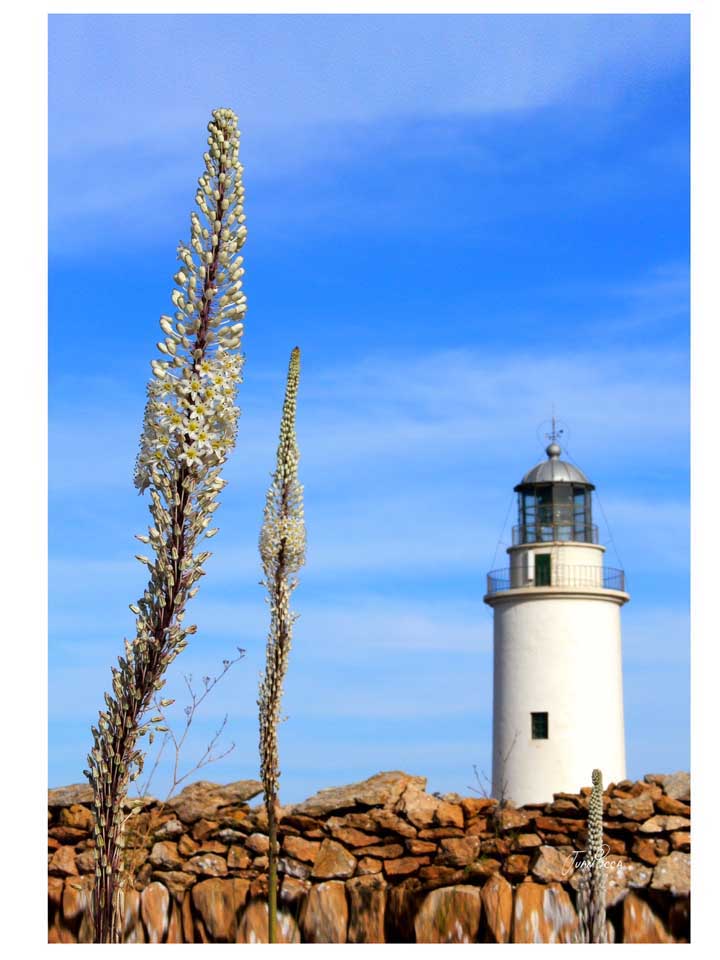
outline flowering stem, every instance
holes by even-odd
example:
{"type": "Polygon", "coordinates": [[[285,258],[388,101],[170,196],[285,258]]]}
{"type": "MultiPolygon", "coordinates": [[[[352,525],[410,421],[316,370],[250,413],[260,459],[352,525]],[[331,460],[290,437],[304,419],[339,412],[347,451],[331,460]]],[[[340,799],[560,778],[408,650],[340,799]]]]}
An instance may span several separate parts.
{"type": "Polygon", "coordinates": [[[198,537],[215,535],[217,530],[207,530],[225,482],[219,473],[235,441],[238,412],[234,398],[241,378],[242,356],[232,352],[240,345],[243,324],[233,322],[245,314],[245,296],[241,293],[242,257],[235,256],[245,240],[237,119],[230,110],[216,110],[208,127],[210,135],[196,201],[204,218],[191,214],[191,244],[178,247],[179,269],[172,298],[177,310],[174,319],[162,316],[160,325],[167,338],[157,346],[169,361],[153,360],[140,450],[134,480],[141,492],[150,488],[152,524],[147,534],[136,537],[154,550],[155,562],[139,554],[137,559],[148,566],[151,575],[143,597],[130,607],[136,615],[136,635],[112,672],[113,695],[105,694],[107,710],[100,713],[98,728],[92,727],[94,743],[85,772],[94,789],[96,861],[93,906],[96,943],[119,943],[122,938],[122,888],[127,881],[123,861],[123,811],[129,783],[142,771],[143,754],[136,744],[148,730],[166,731],[162,714],[144,721],[168,667],[197,628],[181,626],[187,601],[198,591],[193,585],[202,577],[209,552],[194,553],[198,537]]]}
{"type": "Polygon", "coordinates": [[[298,482],[297,469],[299,458],[295,432],[295,417],[300,368],[300,350],[296,347],[292,352],[289,366],[275,473],[267,495],[260,541],[260,550],[271,615],[266,651],[266,669],[258,701],[259,709],[261,769],[269,831],[268,874],[268,939],[271,944],[277,942],[277,815],[280,771],[277,744],[277,728],[279,723],[283,683],[286,672],[295,616],[290,609],[290,596],[298,582],[289,578],[303,566],[305,558],[305,530],[302,498],[303,488],[298,482]]]}

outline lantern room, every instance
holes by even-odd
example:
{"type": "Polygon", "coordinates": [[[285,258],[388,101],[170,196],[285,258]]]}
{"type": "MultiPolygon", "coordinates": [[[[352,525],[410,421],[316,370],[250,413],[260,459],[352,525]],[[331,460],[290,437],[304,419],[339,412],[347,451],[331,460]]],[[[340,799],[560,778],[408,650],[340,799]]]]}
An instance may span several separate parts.
{"type": "Polygon", "coordinates": [[[576,542],[597,544],[598,540],[597,528],[592,521],[592,492],[595,488],[578,468],[560,459],[561,447],[553,440],[546,449],[548,459],[538,464],[524,476],[522,482],[514,488],[518,495],[518,523],[513,529],[513,544],[517,545],[543,542],[576,542]]]}

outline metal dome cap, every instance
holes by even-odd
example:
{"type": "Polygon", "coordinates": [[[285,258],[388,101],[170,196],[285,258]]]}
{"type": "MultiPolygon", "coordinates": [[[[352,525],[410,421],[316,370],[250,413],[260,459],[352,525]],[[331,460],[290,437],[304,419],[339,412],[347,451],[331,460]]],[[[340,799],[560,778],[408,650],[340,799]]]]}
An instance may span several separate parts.
{"type": "Polygon", "coordinates": [[[525,474],[521,482],[515,489],[517,491],[529,485],[553,483],[570,483],[581,484],[593,490],[593,485],[579,468],[565,461],[560,459],[561,447],[555,442],[551,442],[546,449],[548,459],[537,464],[525,474]]]}

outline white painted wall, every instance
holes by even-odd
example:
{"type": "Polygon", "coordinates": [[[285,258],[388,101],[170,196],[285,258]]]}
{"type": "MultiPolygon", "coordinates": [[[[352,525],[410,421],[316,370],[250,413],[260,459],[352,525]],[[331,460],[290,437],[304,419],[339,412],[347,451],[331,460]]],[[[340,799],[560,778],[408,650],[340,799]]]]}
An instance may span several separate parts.
{"type": "MultiPolygon", "coordinates": [[[[561,597],[539,588],[515,598],[510,591],[489,597],[494,614],[493,796],[509,798],[517,804],[551,801],[554,791],[577,792],[581,786],[590,785],[592,768],[600,767],[605,783],[625,779],[625,758],[620,608],[627,596],[603,592],[592,595],[564,591],[561,597]],[[549,739],[532,740],[530,714],[534,711],[547,711],[549,719],[549,739]]],[[[594,557],[602,558],[596,547],[594,557]]]]}

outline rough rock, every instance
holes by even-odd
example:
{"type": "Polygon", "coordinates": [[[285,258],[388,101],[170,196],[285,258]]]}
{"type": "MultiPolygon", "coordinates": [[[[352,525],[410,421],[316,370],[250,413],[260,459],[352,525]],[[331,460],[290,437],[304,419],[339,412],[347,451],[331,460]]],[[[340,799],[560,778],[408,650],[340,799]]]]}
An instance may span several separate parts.
{"type": "Polygon", "coordinates": [[[480,923],[482,904],[480,892],[476,887],[459,885],[432,890],[425,898],[415,918],[415,934],[417,943],[472,943],[476,941],[480,923]]]}
{"type": "Polygon", "coordinates": [[[505,876],[514,881],[522,880],[528,873],[530,864],[530,856],[522,854],[511,854],[506,859],[504,865],[505,876]]]}
{"type": "Polygon", "coordinates": [[[59,820],[59,824],[63,826],[77,829],[89,833],[93,831],[95,819],[93,813],[86,807],[78,804],[74,804],[67,808],[60,809],[59,820]]]}
{"type": "Polygon", "coordinates": [[[404,849],[400,844],[394,843],[364,848],[361,852],[363,856],[384,859],[393,859],[402,856],[404,849]]]}
{"type": "Polygon", "coordinates": [[[435,821],[435,814],[441,802],[437,798],[425,793],[424,789],[416,785],[410,785],[404,792],[397,806],[397,810],[405,815],[414,826],[421,828],[430,827],[435,821]]]}
{"type": "Polygon", "coordinates": [[[175,840],[184,833],[185,828],[179,820],[174,818],[164,822],[154,833],[155,840],[175,840]]]}
{"type": "Polygon", "coordinates": [[[557,883],[542,885],[531,882],[526,882],[519,885],[515,894],[512,937],[512,943],[574,943],[579,928],[578,919],[571,901],[565,890],[557,883]]]}
{"type": "Polygon", "coordinates": [[[95,856],[94,849],[90,848],[76,854],[75,862],[77,870],[81,874],[94,873],[95,869],[95,856]]]}
{"type": "Polygon", "coordinates": [[[301,837],[288,835],[283,839],[282,848],[284,852],[298,860],[312,864],[316,861],[321,845],[319,842],[308,841],[301,837]]]}
{"type": "Polygon", "coordinates": [[[92,787],[87,783],[82,784],[75,784],[64,787],[52,789],[48,789],[48,804],[49,808],[68,807],[77,804],[93,804],[93,792],[92,787]]]}
{"type": "Polygon", "coordinates": [[[416,839],[407,839],[405,845],[407,850],[410,854],[415,855],[434,854],[437,849],[437,844],[431,841],[428,841],[416,839]]]}
{"type": "Polygon", "coordinates": [[[48,873],[52,876],[57,876],[61,877],[70,876],[78,876],[78,871],[76,865],[74,849],[70,846],[61,846],[53,854],[48,867],[48,873]]]}
{"type": "Polygon", "coordinates": [[[487,817],[474,817],[466,821],[464,833],[467,835],[478,835],[487,836],[489,832],[489,825],[487,817]]]}
{"type": "Polygon", "coordinates": [[[245,904],[250,884],[246,879],[221,879],[213,878],[197,883],[192,890],[192,902],[202,918],[206,929],[213,941],[225,943],[235,942],[237,931],[237,916],[239,911],[245,904]]]}
{"type": "Polygon", "coordinates": [[[536,833],[519,833],[514,841],[514,846],[518,849],[529,849],[541,846],[542,842],[541,838],[536,833]]]}
{"type": "Polygon", "coordinates": [[[510,807],[506,807],[496,811],[494,815],[494,819],[498,829],[501,831],[516,830],[525,827],[531,822],[531,818],[526,812],[510,807]]]}
{"type": "Polygon", "coordinates": [[[509,943],[511,932],[513,899],[512,888],[509,882],[501,876],[497,874],[490,877],[483,886],[481,890],[481,895],[486,925],[491,942],[500,943],[509,943]]]}
{"type": "Polygon", "coordinates": [[[177,848],[180,854],[184,857],[190,857],[200,850],[200,843],[196,841],[186,834],[183,834],[178,841],[177,848]]]}
{"type": "Polygon", "coordinates": [[[145,931],[141,919],[141,896],[140,892],[131,888],[124,891],[123,906],[123,944],[146,943],[145,931]]]}
{"type": "Polygon", "coordinates": [[[484,839],[480,842],[479,849],[479,853],[486,854],[499,855],[503,857],[507,856],[510,852],[511,846],[511,842],[507,839],[492,837],[494,838],[484,839]]]}
{"type": "Polygon", "coordinates": [[[441,801],[438,805],[435,811],[434,821],[437,825],[463,828],[464,824],[464,819],[462,807],[455,803],[441,801]]]}
{"type": "Polygon", "coordinates": [[[570,848],[541,845],[531,871],[534,877],[544,882],[567,882],[575,869],[572,850],[570,848]]]}
{"type": "Polygon", "coordinates": [[[641,825],[639,829],[641,833],[653,833],[670,832],[678,830],[689,830],[691,824],[690,820],[684,817],[667,815],[656,815],[641,825]]]}
{"type": "Polygon", "coordinates": [[[502,864],[500,860],[483,855],[478,859],[469,864],[465,869],[468,878],[477,879],[485,877],[489,877],[498,872],[501,868],[502,864]]]}
{"type": "Polygon", "coordinates": [[[279,903],[283,905],[293,916],[298,916],[311,885],[310,881],[300,880],[286,875],[282,880],[279,892],[279,903]]]}
{"type": "Polygon", "coordinates": [[[382,872],[382,861],[380,860],[369,857],[364,857],[358,861],[356,872],[358,876],[374,874],[382,872]]]}
{"type": "Polygon", "coordinates": [[[654,813],[654,806],[652,798],[647,794],[643,794],[629,799],[613,799],[609,805],[607,811],[607,816],[612,817],[622,817],[626,819],[638,821],[644,821],[652,817],[654,813]]]}
{"type": "Polygon", "coordinates": [[[671,934],[676,942],[684,942],[686,943],[690,941],[690,898],[688,897],[674,899],[670,907],[667,926],[671,934]]]}
{"type": "Polygon", "coordinates": [[[181,908],[176,900],[171,900],[170,913],[165,943],[170,944],[180,944],[184,943],[181,908]]]}
{"type": "Polygon", "coordinates": [[[690,817],[691,813],[691,805],[672,798],[668,796],[662,795],[655,803],[655,808],[659,813],[690,817]]]}
{"type": "Polygon", "coordinates": [[[366,811],[355,811],[331,817],[325,821],[325,827],[332,832],[333,828],[344,827],[350,827],[371,834],[375,832],[375,823],[371,815],[378,809],[385,809],[383,808],[372,808],[366,811]]]}
{"type": "Polygon", "coordinates": [[[59,825],[51,828],[48,832],[49,840],[55,840],[61,845],[74,845],[88,837],[88,831],[59,825]]]}
{"type": "Polygon", "coordinates": [[[585,815],[584,811],[579,805],[578,799],[565,794],[554,794],[555,799],[552,803],[544,807],[546,813],[553,816],[570,817],[581,817],[585,815]]]}
{"type": "Polygon", "coordinates": [[[61,903],[64,886],[64,880],[60,877],[48,877],[48,901],[58,908],[61,903]]]}
{"type": "Polygon", "coordinates": [[[227,865],[229,869],[247,869],[251,863],[251,859],[243,847],[235,845],[229,848],[227,856],[227,865]]]}
{"type": "Polygon", "coordinates": [[[151,882],[142,892],[140,898],[141,915],[147,934],[149,943],[162,943],[168,927],[169,917],[170,895],[168,889],[162,884],[158,882],[151,882]]]}
{"type": "Polygon", "coordinates": [[[280,857],[278,863],[278,868],[279,872],[298,879],[306,879],[310,877],[312,867],[307,864],[290,857],[280,857]]]}
{"type": "Polygon", "coordinates": [[[207,781],[199,781],[188,786],[175,797],[171,798],[168,803],[183,823],[190,824],[214,814],[222,807],[244,803],[262,793],[262,784],[254,780],[242,780],[224,786],[207,781]]]}
{"type": "Polygon", "coordinates": [[[465,835],[462,829],[455,827],[432,827],[430,828],[420,829],[417,834],[420,839],[429,839],[436,840],[459,837],[463,837],[465,835]]]}
{"type": "Polygon", "coordinates": [[[220,823],[216,820],[209,820],[205,818],[201,818],[195,822],[192,831],[192,836],[195,840],[200,841],[204,840],[220,827],[220,823]]]}
{"type": "Polygon", "coordinates": [[[348,908],[344,883],[335,880],[314,885],[309,891],[301,917],[301,927],[303,934],[303,942],[314,943],[330,943],[339,944],[347,942],[348,908]]]}
{"type": "Polygon", "coordinates": [[[691,846],[691,836],[689,832],[681,831],[672,832],[670,839],[673,850],[677,850],[689,853],[691,846]]]}
{"type": "Polygon", "coordinates": [[[633,841],[632,850],[633,855],[648,865],[653,866],[658,862],[659,856],[655,846],[655,842],[651,838],[637,836],[633,841]]]}
{"type": "Polygon", "coordinates": [[[410,786],[422,791],[427,783],[426,778],[414,776],[398,771],[380,773],[367,780],[345,786],[321,790],[317,794],[292,808],[292,813],[318,817],[337,811],[349,809],[357,805],[370,807],[379,806],[392,806],[396,804],[404,790],[410,786]]]}
{"type": "Polygon", "coordinates": [[[340,844],[330,839],[325,839],[321,845],[312,870],[312,876],[319,879],[342,878],[348,878],[353,875],[357,862],[356,858],[340,844]]]}
{"type": "Polygon", "coordinates": [[[285,812],[279,822],[279,830],[287,828],[295,829],[304,834],[307,835],[315,830],[322,828],[322,821],[313,817],[293,813],[285,812]]]}
{"type": "MultiPolygon", "coordinates": [[[[244,911],[238,927],[236,942],[244,944],[268,944],[268,906],[264,900],[253,900],[244,911]]],[[[277,916],[277,943],[300,943],[300,933],[295,919],[287,912],[278,909],[277,916]]]]}
{"type": "Polygon", "coordinates": [[[349,919],[347,943],[384,943],[385,906],[386,902],[386,884],[382,877],[376,874],[355,877],[347,882],[346,889],[349,901],[349,919]]]}
{"type": "Polygon", "coordinates": [[[635,893],[631,891],[623,901],[623,943],[668,943],[673,942],[673,938],[669,935],[659,917],[654,913],[649,904],[635,893]]]}
{"type": "Polygon", "coordinates": [[[269,848],[269,837],[260,833],[253,833],[245,840],[245,845],[248,849],[257,854],[263,854],[268,852],[269,848]]]}
{"type": "Polygon", "coordinates": [[[497,801],[490,798],[461,798],[460,803],[466,818],[469,819],[484,814],[490,813],[496,809],[497,805],[497,801]]]}
{"type": "Polygon", "coordinates": [[[412,838],[417,836],[417,829],[401,817],[391,811],[384,808],[377,808],[369,811],[369,816],[375,829],[380,829],[394,833],[401,837],[408,838],[412,838]]]}
{"type": "Polygon", "coordinates": [[[209,853],[198,855],[193,857],[183,865],[183,870],[187,872],[213,877],[224,876],[227,872],[226,860],[216,854],[209,853]]]}
{"type": "Polygon", "coordinates": [[[663,789],[665,794],[673,799],[685,802],[689,802],[691,798],[690,775],[686,772],[677,772],[666,777],[663,783],[663,789]]]}
{"type": "Polygon", "coordinates": [[[422,867],[430,863],[430,857],[406,857],[402,858],[385,860],[383,866],[386,875],[391,878],[406,877],[415,873],[422,867]]]}
{"type": "Polygon", "coordinates": [[[48,932],[48,943],[76,943],[77,940],[72,930],[65,924],[61,913],[58,911],[52,926],[48,932]]]}
{"type": "Polygon", "coordinates": [[[94,877],[69,877],[65,883],[62,895],[62,910],[65,921],[73,920],[85,912],[90,910],[94,880],[94,877]]]}
{"type": "Polygon", "coordinates": [[[216,839],[228,845],[238,842],[244,843],[246,836],[246,834],[239,830],[227,827],[216,831],[214,835],[216,839]]]}
{"type": "Polygon", "coordinates": [[[390,943],[410,943],[414,941],[414,918],[420,903],[425,894],[422,883],[416,876],[402,881],[398,884],[389,886],[387,890],[385,917],[385,940],[390,943]]]}
{"type": "Polygon", "coordinates": [[[426,891],[440,887],[458,884],[473,877],[468,867],[463,870],[450,867],[438,866],[429,866],[421,867],[419,875],[423,890],[426,891]]]}
{"type": "MultiPolygon", "coordinates": [[[[541,832],[555,832],[567,834],[573,834],[585,832],[586,828],[586,823],[582,820],[563,818],[540,816],[536,816],[534,826],[536,831],[541,832]]],[[[609,829],[613,822],[606,824],[606,829],[609,829]]],[[[637,829],[637,824],[632,825],[637,829]]],[[[625,822],[623,822],[623,827],[625,826],[625,822]]]]}
{"type": "Polygon", "coordinates": [[[441,851],[434,861],[439,865],[444,865],[460,867],[465,866],[474,861],[480,852],[480,841],[478,837],[472,836],[460,838],[441,839],[441,851]]]}
{"type": "Polygon", "coordinates": [[[608,867],[607,871],[606,904],[609,909],[625,897],[629,889],[646,887],[650,882],[652,871],[650,867],[642,863],[638,863],[626,858],[608,858],[606,862],[608,867]]]}
{"type": "Polygon", "coordinates": [[[690,892],[690,875],[691,869],[690,854],[675,851],[666,856],[661,858],[654,868],[650,887],[654,890],[670,891],[674,896],[687,896],[690,892]]]}
{"type": "Polygon", "coordinates": [[[197,881],[197,876],[191,873],[180,871],[163,871],[153,875],[153,880],[158,880],[166,885],[171,894],[178,904],[182,904],[184,898],[185,892],[191,888],[197,881]]]}
{"type": "Polygon", "coordinates": [[[183,861],[178,852],[178,847],[177,843],[170,841],[159,841],[154,844],[151,851],[149,859],[151,864],[157,868],[163,868],[169,870],[175,870],[182,867],[183,861]]]}
{"type": "Polygon", "coordinates": [[[332,824],[332,818],[327,822],[327,826],[334,838],[345,844],[354,848],[360,848],[380,843],[382,839],[378,836],[365,833],[353,827],[334,824],[332,824]]]}

